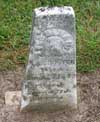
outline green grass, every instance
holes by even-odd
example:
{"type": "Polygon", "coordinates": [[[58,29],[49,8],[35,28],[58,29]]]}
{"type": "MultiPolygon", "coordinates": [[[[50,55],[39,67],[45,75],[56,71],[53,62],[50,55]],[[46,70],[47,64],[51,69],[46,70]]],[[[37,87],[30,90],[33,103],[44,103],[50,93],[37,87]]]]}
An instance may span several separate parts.
{"type": "Polygon", "coordinates": [[[77,34],[77,70],[80,72],[88,72],[96,70],[96,68],[100,68],[100,1],[98,0],[43,0],[44,2],[42,3],[38,0],[0,0],[0,70],[4,70],[9,69],[16,68],[19,66],[23,66],[26,64],[28,55],[28,47],[30,38],[30,34],[32,22],[32,10],[37,7],[42,6],[47,6],[45,5],[53,6],[57,5],[58,6],[68,5],[73,6],[74,9],[76,14],[76,22],[77,28],[76,26],[77,34]]]}

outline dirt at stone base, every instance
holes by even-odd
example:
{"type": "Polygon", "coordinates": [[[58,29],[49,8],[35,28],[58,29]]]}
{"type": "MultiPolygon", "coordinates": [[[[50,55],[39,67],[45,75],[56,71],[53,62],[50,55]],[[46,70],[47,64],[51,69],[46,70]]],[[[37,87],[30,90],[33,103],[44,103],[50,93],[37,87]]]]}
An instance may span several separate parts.
{"type": "Polygon", "coordinates": [[[0,122],[100,122],[100,69],[96,70],[95,72],[89,73],[81,73],[83,74],[78,73],[77,75],[77,79],[78,97],[78,109],[76,110],[66,110],[54,112],[48,113],[35,113],[30,112],[22,113],[20,112],[18,107],[16,106],[6,106],[4,96],[6,91],[14,91],[21,90],[21,81],[23,80],[24,76],[24,70],[21,68],[14,71],[4,71],[0,72],[0,122]]]}

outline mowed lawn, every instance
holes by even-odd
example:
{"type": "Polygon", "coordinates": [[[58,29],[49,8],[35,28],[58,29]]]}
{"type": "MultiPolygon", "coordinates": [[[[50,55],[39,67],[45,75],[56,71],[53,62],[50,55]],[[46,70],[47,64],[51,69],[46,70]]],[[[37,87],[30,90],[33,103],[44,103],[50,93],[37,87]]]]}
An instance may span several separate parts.
{"type": "Polygon", "coordinates": [[[5,70],[9,69],[9,70],[26,65],[28,57],[28,50],[30,38],[30,34],[32,26],[32,10],[37,7],[42,6],[47,6],[45,5],[53,6],[57,5],[58,6],[62,6],[64,5],[71,6],[74,8],[76,16],[77,46],[77,70],[80,72],[87,72],[94,71],[97,69],[95,68],[100,68],[100,0],[46,0],[42,3],[38,0],[0,0],[0,70],[5,70]]]}

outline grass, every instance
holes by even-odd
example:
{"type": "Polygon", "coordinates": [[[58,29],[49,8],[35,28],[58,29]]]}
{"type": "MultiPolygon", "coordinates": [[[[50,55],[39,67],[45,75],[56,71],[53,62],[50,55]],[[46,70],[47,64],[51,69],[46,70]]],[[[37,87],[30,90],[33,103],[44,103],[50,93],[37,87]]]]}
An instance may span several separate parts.
{"type": "Polygon", "coordinates": [[[32,10],[37,7],[42,6],[47,6],[45,5],[53,6],[57,5],[58,6],[68,5],[73,6],[74,9],[76,14],[76,20],[77,28],[76,26],[77,34],[77,70],[80,72],[87,72],[94,71],[97,69],[95,68],[100,68],[100,1],[98,0],[41,0],[42,2],[39,0],[0,0],[0,70],[3,70],[15,68],[26,65],[28,52],[28,47],[30,38],[30,34],[32,22],[32,10]]]}

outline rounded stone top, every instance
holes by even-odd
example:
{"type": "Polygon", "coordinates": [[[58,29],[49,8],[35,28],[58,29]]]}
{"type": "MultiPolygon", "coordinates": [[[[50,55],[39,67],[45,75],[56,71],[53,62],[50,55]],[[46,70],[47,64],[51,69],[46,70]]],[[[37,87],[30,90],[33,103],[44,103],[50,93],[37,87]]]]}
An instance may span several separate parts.
{"type": "Polygon", "coordinates": [[[69,15],[75,16],[73,8],[70,6],[66,6],[62,7],[43,7],[37,8],[34,10],[36,15],[36,16],[40,16],[53,15],[60,15],[63,14],[61,15],[65,14],[69,16],[71,16],[69,15]]]}

